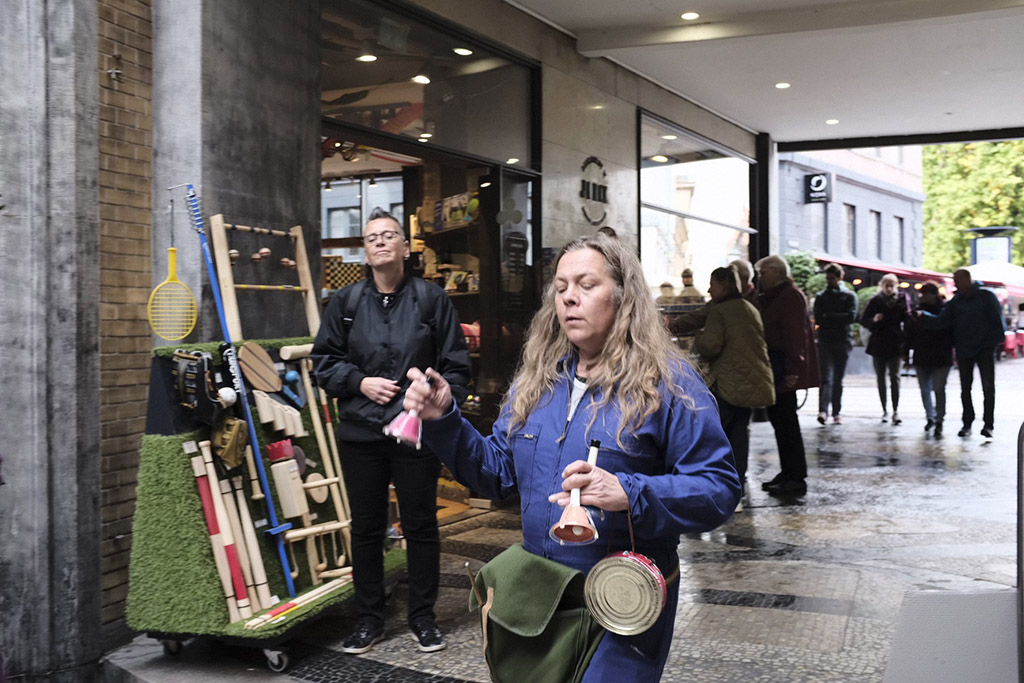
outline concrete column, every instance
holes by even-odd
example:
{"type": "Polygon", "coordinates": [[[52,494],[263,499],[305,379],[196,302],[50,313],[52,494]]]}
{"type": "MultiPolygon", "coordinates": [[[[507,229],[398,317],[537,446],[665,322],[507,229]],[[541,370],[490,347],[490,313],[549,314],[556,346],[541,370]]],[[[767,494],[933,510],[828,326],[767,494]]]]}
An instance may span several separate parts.
{"type": "MultiPolygon", "coordinates": [[[[236,0],[196,3],[185,0],[154,0],[154,259],[154,278],[164,278],[163,255],[172,238],[179,249],[179,276],[203,297],[197,341],[222,338],[197,237],[185,212],[183,188],[167,193],[166,187],[191,182],[200,194],[205,218],[221,212],[229,223],[285,229],[302,224],[315,282],[319,284],[319,177],[320,173],[319,0],[261,3],[236,0]]],[[[307,326],[298,294],[240,292],[238,297],[245,338],[266,338],[304,334],[307,326]]],[[[296,272],[283,269],[277,261],[291,251],[287,240],[231,233],[230,241],[242,254],[233,271],[237,283],[294,284],[296,272]],[[272,260],[254,265],[248,257],[264,245],[273,251],[272,260]]]]}
{"type": "Polygon", "coordinates": [[[85,679],[100,653],[100,543],[98,309],[97,17],[95,0],[14,0],[5,3],[0,28],[0,209],[0,380],[5,399],[0,417],[0,449],[6,486],[0,488],[0,612],[4,615],[0,643],[8,675],[59,681],[85,679]]]}

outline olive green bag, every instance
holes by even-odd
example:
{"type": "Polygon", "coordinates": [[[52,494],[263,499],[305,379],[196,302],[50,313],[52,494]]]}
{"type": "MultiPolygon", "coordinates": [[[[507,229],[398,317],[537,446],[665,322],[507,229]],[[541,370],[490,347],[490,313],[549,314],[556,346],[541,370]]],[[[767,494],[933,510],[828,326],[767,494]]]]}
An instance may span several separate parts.
{"type": "Polygon", "coordinates": [[[593,620],[586,605],[584,595],[585,574],[526,551],[520,543],[504,551],[481,568],[475,579],[469,599],[470,609],[480,608],[485,657],[494,683],[563,683],[580,681],[606,631],[593,620]]]}

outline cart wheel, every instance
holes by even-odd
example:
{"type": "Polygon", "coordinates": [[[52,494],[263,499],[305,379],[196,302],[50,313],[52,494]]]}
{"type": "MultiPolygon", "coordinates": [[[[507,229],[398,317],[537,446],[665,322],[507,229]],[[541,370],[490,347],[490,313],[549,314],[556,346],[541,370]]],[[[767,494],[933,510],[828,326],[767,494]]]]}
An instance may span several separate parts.
{"type": "Polygon", "coordinates": [[[175,657],[179,655],[182,649],[182,645],[181,641],[172,639],[165,639],[160,641],[163,647],[163,651],[166,656],[175,657]]]}
{"type": "Polygon", "coordinates": [[[276,673],[282,673],[287,669],[290,663],[290,659],[287,653],[282,651],[270,650],[265,649],[264,653],[267,659],[267,665],[270,670],[276,673]]]}

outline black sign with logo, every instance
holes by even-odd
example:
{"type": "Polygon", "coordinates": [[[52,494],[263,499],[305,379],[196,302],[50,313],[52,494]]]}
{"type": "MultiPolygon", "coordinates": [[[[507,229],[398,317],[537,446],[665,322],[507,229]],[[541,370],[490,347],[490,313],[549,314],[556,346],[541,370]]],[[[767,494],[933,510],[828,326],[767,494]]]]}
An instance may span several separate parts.
{"type": "Polygon", "coordinates": [[[805,203],[831,202],[832,198],[832,187],[833,183],[831,174],[826,173],[806,174],[804,178],[805,203]]]}
{"type": "Polygon", "coordinates": [[[585,219],[593,226],[602,226],[606,223],[608,198],[607,175],[602,163],[597,157],[591,156],[584,161],[581,167],[581,182],[579,196],[582,201],[582,211],[585,219]]]}

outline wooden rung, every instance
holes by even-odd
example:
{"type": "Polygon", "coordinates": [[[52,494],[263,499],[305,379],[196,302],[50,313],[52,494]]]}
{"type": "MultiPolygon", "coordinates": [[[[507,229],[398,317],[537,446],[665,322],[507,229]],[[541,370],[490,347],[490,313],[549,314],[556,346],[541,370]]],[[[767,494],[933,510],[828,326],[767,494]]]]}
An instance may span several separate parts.
{"type": "Polygon", "coordinates": [[[284,237],[292,237],[289,232],[264,228],[239,225],[235,225],[225,224],[224,227],[227,230],[234,230],[247,232],[251,232],[257,234],[263,234],[284,237]]]}
{"type": "Polygon", "coordinates": [[[265,285],[243,284],[238,284],[234,284],[235,289],[252,290],[272,290],[291,291],[304,293],[308,290],[304,287],[296,285],[265,285]]]}

